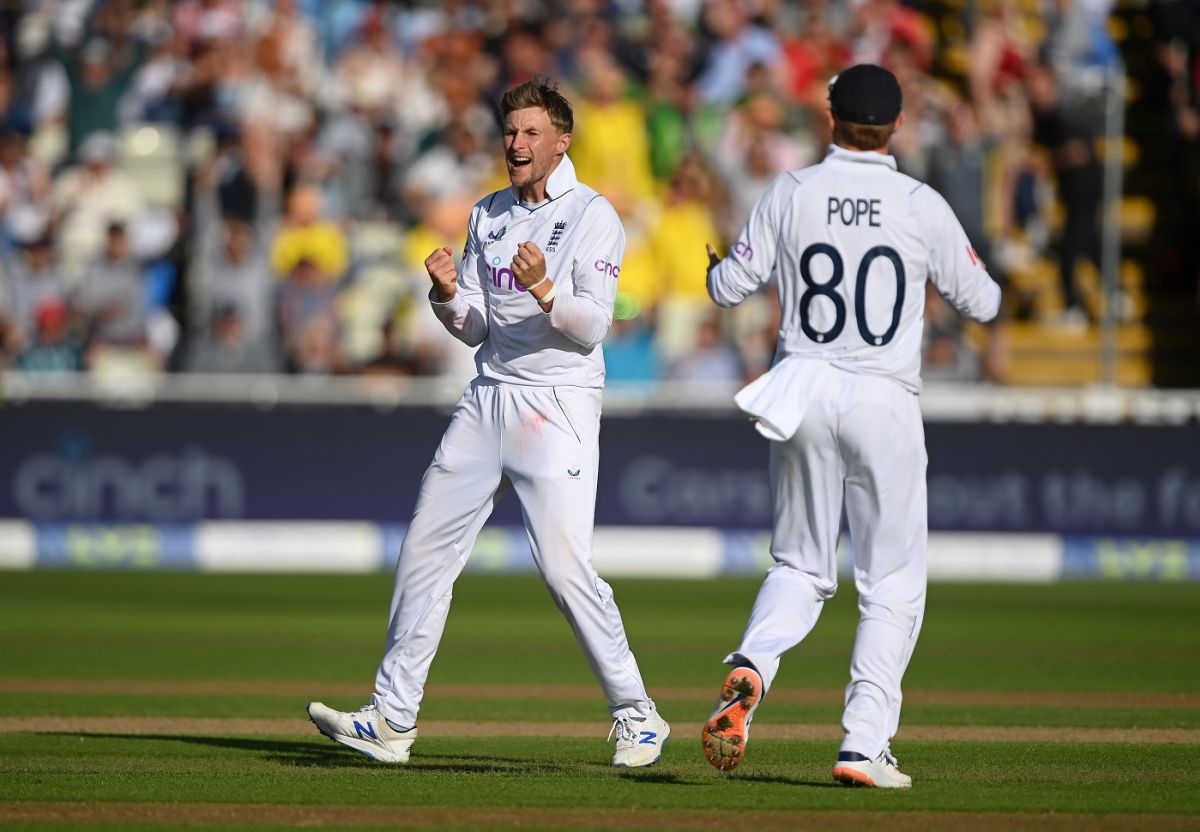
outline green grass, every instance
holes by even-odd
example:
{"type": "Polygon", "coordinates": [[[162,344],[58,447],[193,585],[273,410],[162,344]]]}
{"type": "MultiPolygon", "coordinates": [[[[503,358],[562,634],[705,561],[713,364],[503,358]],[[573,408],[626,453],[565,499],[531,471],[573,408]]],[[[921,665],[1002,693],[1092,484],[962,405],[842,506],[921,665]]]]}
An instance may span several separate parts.
{"type": "MultiPolygon", "coordinates": [[[[55,716],[302,717],[304,698],[274,693],[197,695],[0,692],[0,717],[45,716],[45,733],[0,733],[0,826],[5,804],[15,801],[237,803],[302,805],[551,807],[803,810],[1157,813],[1200,815],[1200,745],[898,741],[896,750],[917,786],[905,794],[832,788],[827,773],[837,743],[757,740],[734,776],[714,772],[700,756],[697,737],[677,735],[654,770],[621,773],[607,765],[605,710],[597,687],[595,700],[446,697],[427,701],[423,717],[440,720],[595,720],[596,739],[421,739],[409,767],[378,766],[311,733],[291,737],[80,735],[56,732],[55,716]]],[[[0,679],[149,680],[279,680],[312,684],[362,682],[362,697],[325,696],[331,704],[352,708],[366,701],[381,644],[391,577],[219,576],[168,574],[0,573],[0,679]]],[[[1105,692],[1160,694],[1200,692],[1200,585],[1072,584],[1047,586],[934,586],[906,688],[921,691],[1105,692]]],[[[432,683],[594,683],[572,635],[535,577],[466,576],[458,586],[443,646],[432,670],[432,683]]],[[[613,583],[648,686],[716,688],[723,671],[718,661],[736,642],[758,586],[756,581],[613,583]]],[[[904,712],[903,725],[1200,728],[1200,712],[1193,699],[1177,707],[947,706],[913,703],[904,712]]],[[[844,684],[857,613],[851,589],[830,603],[813,635],[786,658],[777,689],[835,689],[844,684]]],[[[762,723],[837,723],[839,702],[767,702],[759,716],[762,723]]],[[[691,698],[659,701],[665,717],[695,723],[706,715],[707,705],[691,698]]],[[[49,819],[5,828],[81,828],[49,819]]]]}

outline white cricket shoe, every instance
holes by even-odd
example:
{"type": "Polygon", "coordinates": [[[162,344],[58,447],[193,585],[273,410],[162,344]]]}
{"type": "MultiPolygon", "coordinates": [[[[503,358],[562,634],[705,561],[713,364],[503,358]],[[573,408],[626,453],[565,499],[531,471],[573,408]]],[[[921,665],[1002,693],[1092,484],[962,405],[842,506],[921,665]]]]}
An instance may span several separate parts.
{"type": "Polygon", "coordinates": [[[416,727],[401,732],[392,728],[373,704],[354,712],[341,712],[330,708],[319,702],[311,702],[307,707],[309,718],[324,736],[378,761],[389,763],[405,763],[409,760],[411,748],[417,736],[416,727]]]}
{"type": "Polygon", "coordinates": [[[884,750],[874,761],[856,752],[840,752],[832,773],[833,779],[844,784],[880,788],[912,788],[912,778],[900,771],[896,759],[884,750]]]}
{"type": "Polygon", "coordinates": [[[656,709],[652,709],[648,715],[642,720],[626,717],[616,719],[610,732],[609,739],[616,735],[616,746],[612,764],[617,767],[643,767],[652,765],[658,761],[670,733],[670,726],[658,713],[656,709]]]}

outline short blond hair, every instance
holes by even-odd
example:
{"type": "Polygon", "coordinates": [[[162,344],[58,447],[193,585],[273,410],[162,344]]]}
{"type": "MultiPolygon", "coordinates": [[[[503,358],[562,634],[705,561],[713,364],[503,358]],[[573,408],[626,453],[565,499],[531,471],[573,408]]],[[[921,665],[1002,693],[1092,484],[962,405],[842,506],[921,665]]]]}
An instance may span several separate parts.
{"type": "Polygon", "coordinates": [[[506,118],[511,112],[536,106],[546,111],[552,123],[561,134],[571,133],[573,129],[573,114],[571,106],[564,96],[558,91],[556,83],[541,76],[537,76],[505,92],[501,100],[501,117],[506,118]]]}

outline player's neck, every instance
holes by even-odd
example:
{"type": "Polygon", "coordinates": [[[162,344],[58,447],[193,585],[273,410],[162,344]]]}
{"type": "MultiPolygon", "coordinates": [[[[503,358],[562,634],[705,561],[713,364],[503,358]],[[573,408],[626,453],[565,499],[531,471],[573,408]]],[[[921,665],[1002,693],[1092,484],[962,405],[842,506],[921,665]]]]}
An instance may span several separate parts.
{"type": "Polygon", "coordinates": [[[856,147],[848,144],[836,143],[833,144],[840,149],[852,152],[863,153],[873,152],[882,155],[889,155],[890,146],[886,145],[880,148],[864,148],[856,147]]]}
{"type": "Polygon", "coordinates": [[[536,181],[517,187],[518,198],[521,203],[527,205],[537,205],[547,200],[547,186],[549,179],[558,168],[561,163],[561,155],[552,164],[545,176],[536,181]]]}

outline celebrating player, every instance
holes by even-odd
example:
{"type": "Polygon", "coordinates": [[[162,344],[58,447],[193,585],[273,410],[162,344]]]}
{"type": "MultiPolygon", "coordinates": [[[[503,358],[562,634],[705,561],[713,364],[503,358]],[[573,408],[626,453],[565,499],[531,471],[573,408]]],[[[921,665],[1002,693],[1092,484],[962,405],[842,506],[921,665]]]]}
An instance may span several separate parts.
{"type": "Polygon", "coordinates": [[[842,783],[895,788],[912,786],[889,748],[899,722],[902,679],[921,627],[926,593],[927,512],[924,433],[917,401],[926,279],[963,314],[983,322],[997,315],[1001,296],[945,200],[930,188],[899,172],[887,150],[890,137],[902,124],[900,87],[891,72],[874,65],[856,65],[835,78],[829,93],[834,142],[823,163],[777,177],[755,208],[728,258],[720,261],[709,246],[708,294],[722,307],[736,305],[776,276],[782,315],[774,368],[739,393],[735,401],[769,440],[774,522],[771,567],[757,597],[739,647],[724,660],[731,665],[716,709],[703,729],[704,754],[717,769],[732,769],[743,759],[752,715],[776,676],[781,656],[807,636],[837,585],[836,551],[844,500],[852,541],[860,614],[842,723],[845,734],[832,776],[842,783]]]}
{"type": "Polygon", "coordinates": [[[481,199],[471,214],[463,263],[456,271],[451,250],[442,248],[427,257],[433,312],[452,334],[476,350],[478,376],[463,394],[423,481],[397,566],[385,654],[377,671],[373,703],[356,712],[342,713],[315,702],[307,707],[311,719],[325,736],[383,762],[406,763],[417,734],[417,716],[427,676],[445,626],[453,585],[495,503],[511,486],[520,498],[532,554],[551,595],[568,620],[608,700],[617,739],[613,765],[633,767],[656,763],[670,730],[647,693],[609,585],[593,570],[591,552],[598,459],[598,435],[605,370],[600,343],[610,327],[626,235],[610,202],[577,179],[568,155],[573,121],[571,106],[552,84],[537,78],[507,91],[501,103],[507,169],[512,186],[481,199]]]}

